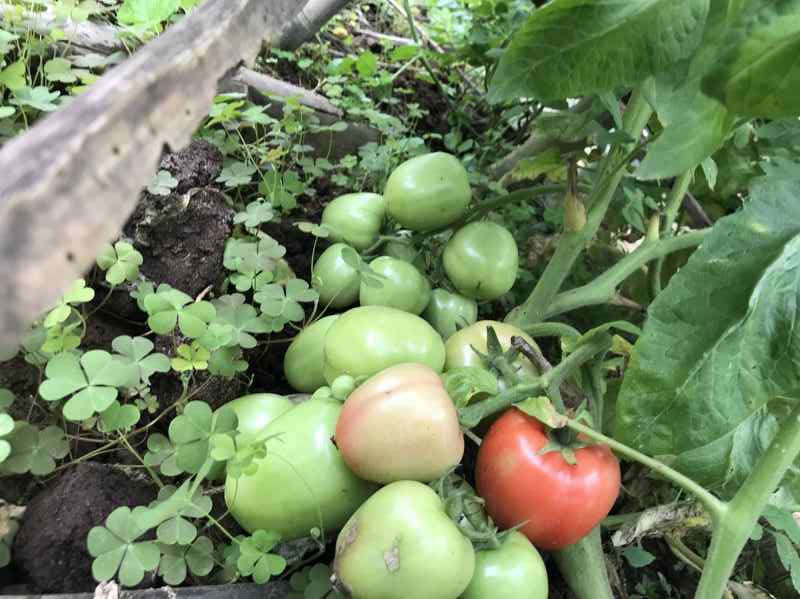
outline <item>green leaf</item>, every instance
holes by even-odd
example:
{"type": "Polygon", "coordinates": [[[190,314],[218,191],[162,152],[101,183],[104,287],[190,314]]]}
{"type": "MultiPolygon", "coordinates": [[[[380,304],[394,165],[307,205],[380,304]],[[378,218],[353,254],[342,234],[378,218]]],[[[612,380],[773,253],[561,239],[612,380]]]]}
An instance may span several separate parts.
{"type": "Polygon", "coordinates": [[[147,451],[144,456],[144,461],[147,466],[158,466],[161,473],[166,476],[176,476],[182,473],[182,469],[177,466],[177,457],[175,448],[168,438],[159,433],[155,433],[148,436],[147,443],[147,451]]]}
{"type": "Polygon", "coordinates": [[[780,401],[800,386],[800,333],[797,297],[800,292],[800,214],[796,209],[800,181],[763,181],[751,190],[749,202],[742,211],[717,221],[712,232],[651,305],[644,332],[635,345],[616,405],[618,439],[646,453],[667,459],[671,465],[708,487],[717,487],[724,495],[736,490],[769,443],[794,399],[780,401]]]}
{"type": "Polygon", "coordinates": [[[542,99],[559,99],[608,90],[624,85],[632,85],[688,56],[699,43],[708,10],[708,0],[630,0],[623,2],[615,0],[556,0],[535,11],[514,37],[501,59],[490,86],[489,99],[495,102],[530,96],[542,99]]]}
{"type": "MultiPolygon", "coordinates": [[[[24,87],[15,91],[14,96],[10,101],[13,104],[20,106],[28,106],[37,110],[45,112],[51,112],[57,110],[59,106],[55,102],[61,95],[59,91],[50,91],[47,87],[41,86],[32,88],[24,87]]],[[[3,73],[0,73],[1,78],[3,73]]]]}
{"type": "Polygon", "coordinates": [[[210,351],[195,340],[191,345],[181,344],[177,349],[178,356],[172,359],[170,362],[173,369],[178,372],[184,372],[194,370],[204,370],[208,368],[208,360],[210,356],[210,351]]]}
{"type": "Polygon", "coordinates": [[[634,568],[641,568],[650,564],[655,560],[655,556],[637,545],[627,546],[623,551],[623,555],[630,565],[634,568]]]}
{"type": "Polygon", "coordinates": [[[234,162],[223,169],[219,176],[214,181],[224,183],[227,188],[233,188],[251,183],[252,177],[258,170],[256,166],[246,164],[242,162],[234,162]]]}
{"type": "Polygon", "coordinates": [[[207,403],[199,401],[192,401],[187,404],[183,413],[171,422],[169,428],[169,437],[176,450],[176,466],[185,472],[197,473],[209,458],[210,448],[210,438],[215,434],[232,432],[236,425],[236,417],[234,411],[224,410],[214,414],[207,403]]]}
{"type": "Polygon", "coordinates": [[[494,374],[482,367],[457,367],[449,370],[444,376],[445,389],[458,408],[468,405],[477,395],[495,395],[498,390],[498,381],[494,374]]]}
{"type": "Polygon", "coordinates": [[[781,118],[800,115],[800,66],[797,61],[797,56],[800,51],[800,0],[762,1],[748,3],[728,30],[722,52],[715,62],[715,67],[703,81],[703,91],[723,102],[732,112],[748,117],[781,118]]]}
{"type": "Polygon", "coordinates": [[[153,195],[168,196],[178,185],[178,180],[172,176],[170,172],[162,169],[155,175],[147,187],[147,191],[153,195]]]}
{"type": "Polygon", "coordinates": [[[240,555],[237,562],[238,570],[245,576],[252,576],[254,581],[259,584],[265,583],[273,576],[280,574],[286,568],[286,560],[281,556],[269,553],[280,539],[280,534],[257,530],[253,535],[244,539],[240,544],[240,555]]]}
{"type": "Polygon", "coordinates": [[[87,538],[87,547],[90,554],[95,558],[92,565],[92,573],[95,578],[102,581],[109,580],[118,573],[118,581],[125,586],[134,586],[140,583],[146,571],[156,570],[160,559],[160,552],[156,543],[151,541],[135,542],[147,529],[142,527],[137,521],[136,512],[127,507],[119,507],[109,515],[104,526],[97,526],[91,529],[87,538]]]}
{"type": "Polygon", "coordinates": [[[713,1],[702,43],[691,59],[677,64],[669,70],[658,75],[656,79],[656,95],[653,102],[660,121],[665,129],[650,147],[637,173],[640,179],[658,179],[676,176],[696,166],[722,146],[733,125],[734,117],[719,101],[704,94],[701,88],[701,80],[717,62],[721,38],[725,35],[727,1],[713,1]]]}
{"type": "Polygon", "coordinates": [[[0,410],[5,410],[11,406],[14,401],[14,394],[10,390],[6,389],[0,388],[0,410]]]}
{"type": "Polygon", "coordinates": [[[111,432],[121,430],[125,431],[131,429],[139,420],[141,415],[139,409],[133,405],[122,405],[117,401],[113,401],[111,405],[101,413],[101,430],[104,432],[111,432]]]}
{"type": "Polygon", "coordinates": [[[261,334],[270,332],[264,321],[260,319],[256,310],[253,306],[245,303],[246,299],[244,295],[238,294],[223,296],[213,302],[216,309],[216,322],[230,326],[234,332],[230,343],[246,349],[256,348],[257,340],[251,334],[261,334]]]}
{"type": "Polygon", "coordinates": [[[282,316],[288,320],[295,322],[303,320],[305,314],[299,302],[312,302],[318,299],[317,291],[310,289],[307,282],[301,279],[292,279],[287,282],[285,287],[278,284],[267,285],[254,295],[254,299],[259,302],[265,315],[272,317],[282,316]]]}
{"type": "Polygon", "coordinates": [[[161,335],[171,333],[177,324],[180,330],[186,337],[195,338],[202,336],[205,332],[208,324],[215,316],[215,310],[212,304],[206,301],[193,302],[187,294],[171,288],[162,290],[160,286],[158,292],[144,298],[145,308],[149,315],[148,324],[153,331],[161,335]]]}
{"type": "Polygon", "coordinates": [[[260,199],[248,204],[245,212],[240,212],[235,215],[234,219],[234,223],[239,224],[243,224],[249,228],[255,228],[262,224],[272,221],[275,215],[273,207],[268,203],[260,199]]]}
{"type": "Polygon", "coordinates": [[[139,267],[143,262],[143,257],[130,243],[123,241],[118,241],[113,245],[107,244],[100,255],[97,259],[98,266],[103,270],[107,271],[105,278],[108,283],[115,286],[127,281],[134,281],[137,277],[139,273],[139,267]]]}
{"type": "Polygon", "coordinates": [[[68,60],[58,57],[48,60],[44,65],[44,69],[45,78],[49,81],[67,83],[72,83],[77,81],[77,77],[72,70],[72,64],[68,60]]]}
{"type": "Polygon", "coordinates": [[[67,455],[70,448],[61,428],[53,426],[48,427],[40,431],[33,426],[23,422],[17,424],[15,430],[7,439],[11,445],[11,455],[2,465],[3,470],[16,474],[20,474],[28,472],[37,476],[49,474],[56,468],[55,460],[60,459],[67,455]]]}
{"type": "Polygon", "coordinates": [[[150,376],[157,372],[162,373],[169,372],[170,368],[169,358],[161,353],[150,354],[154,348],[153,342],[144,337],[131,337],[126,335],[117,337],[112,341],[112,347],[122,362],[130,365],[134,374],[127,387],[136,387],[141,383],[149,385],[150,376]]]}
{"type": "Polygon", "coordinates": [[[180,6],[180,0],[125,0],[117,13],[117,17],[121,24],[139,27],[147,30],[159,27],[161,23],[169,20],[178,10],[180,6]]]}
{"type": "Polygon", "coordinates": [[[20,61],[13,63],[2,70],[0,70],[0,85],[7,88],[12,91],[18,91],[25,87],[26,83],[26,64],[24,60],[20,60],[20,61]]]}
{"type": "Polygon", "coordinates": [[[364,78],[371,77],[377,71],[378,65],[377,56],[368,50],[362,53],[356,61],[356,68],[360,76],[364,78]]]}

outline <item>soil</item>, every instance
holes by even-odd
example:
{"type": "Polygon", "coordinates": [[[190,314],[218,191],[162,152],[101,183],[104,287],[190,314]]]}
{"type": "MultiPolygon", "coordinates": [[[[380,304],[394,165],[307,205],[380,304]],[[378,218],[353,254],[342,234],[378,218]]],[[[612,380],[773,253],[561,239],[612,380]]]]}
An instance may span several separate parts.
{"type": "Polygon", "coordinates": [[[144,505],[155,499],[157,490],[145,479],[134,479],[123,472],[105,464],[85,462],[65,471],[57,480],[46,487],[29,503],[16,538],[12,552],[17,567],[25,577],[32,592],[74,592],[91,591],[97,586],[91,575],[91,558],[86,547],[86,537],[91,528],[104,522],[109,513],[118,507],[144,505]]]}

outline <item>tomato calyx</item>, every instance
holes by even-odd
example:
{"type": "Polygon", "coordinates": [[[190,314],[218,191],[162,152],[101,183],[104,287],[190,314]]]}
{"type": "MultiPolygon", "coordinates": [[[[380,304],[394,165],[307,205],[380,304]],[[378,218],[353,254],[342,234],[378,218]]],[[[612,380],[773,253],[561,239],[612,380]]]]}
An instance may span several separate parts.
{"type": "MultiPolygon", "coordinates": [[[[488,326],[486,330],[487,352],[484,353],[478,350],[474,345],[470,345],[473,352],[478,355],[491,372],[498,373],[509,388],[521,383],[526,377],[521,374],[521,369],[516,362],[519,357],[522,356],[529,360],[529,357],[516,346],[512,345],[508,350],[504,351],[496,332],[492,326],[488,326]]],[[[532,363],[536,366],[536,362],[532,363]]]]}

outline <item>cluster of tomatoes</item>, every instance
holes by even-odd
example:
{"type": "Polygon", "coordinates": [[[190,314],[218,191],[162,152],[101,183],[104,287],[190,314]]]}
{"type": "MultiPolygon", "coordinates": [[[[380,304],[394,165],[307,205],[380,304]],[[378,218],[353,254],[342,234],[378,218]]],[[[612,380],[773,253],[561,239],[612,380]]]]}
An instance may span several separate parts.
{"type": "MultiPolygon", "coordinates": [[[[314,266],[314,283],[324,304],[344,309],[358,301],[360,306],[317,320],[295,337],[285,356],[284,370],[292,387],[312,397],[296,404],[275,394],[250,395],[227,404],[239,417],[239,433],[264,442],[266,451],[249,470],[226,475],[225,498],[231,513],[245,529],[276,531],[286,540],[306,536],[314,528],[322,534],[338,531],[334,569],[337,586],[350,597],[366,599],[547,598],[547,572],[536,548],[557,549],[575,542],[591,531],[610,509],[619,488],[619,466],[611,452],[598,446],[578,448],[575,476],[565,471],[571,467],[558,452],[539,453],[549,440],[540,422],[512,408],[492,425],[479,451],[476,473],[477,489],[491,518],[504,528],[520,528],[499,536],[492,534],[474,546],[465,524],[476,517],[427,484],[445,478],[463,460],[464,440],[457,410],[439,375],[454,368],[483,365],[479,353],[487,353],[487,331],[490,326],[505,349],[514,335],[535,342],[510,324],[477,320],[477,300],[495,299],[509,290],[516,279],[518,253],[512,235],[500,225],[482,221],[465,225],[451,236],[443,252],[443,267],[455,291],[431,289],[412,250],[402,242],[386,248],[395,253],[374,258],[365,272],[352,257],[376,245],[387,214],[404,229],[427,231],[444,229],[463,217],[471,196],[466,171],[453,155],[434,153],[409,160],[392,172],[383,195],[365,193],[342,196],[329,203],[321,219],[337,242],[325,251],[314,266]],[[598,471],[598,463],[608,474],[603,497],[587,497],[591,487],[580,485],[598,471]],[[558,488],[568,490],[570,497],[559,496],[558,488]]],[[[521,376],[538,374],[532,363],[520,356],[516,365],[521,376]]]]}

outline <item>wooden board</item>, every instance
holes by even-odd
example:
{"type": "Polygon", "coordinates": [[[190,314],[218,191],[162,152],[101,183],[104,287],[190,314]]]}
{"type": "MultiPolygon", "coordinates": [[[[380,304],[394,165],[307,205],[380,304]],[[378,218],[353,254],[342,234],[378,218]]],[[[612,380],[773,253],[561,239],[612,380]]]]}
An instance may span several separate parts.
{"type": "Polygon", "coordinates": [[[218,80],[233,66],[253,61],[263,43],[272,44],[283,26],[294,17],[302,5],[296,0],[210,0],[95,83],[89,91],[8,143],[0,151],[0,350],[15,345],[31,321],[55,303],[69,284],[89,268],[104,244],[114,239],[135,206],[141,189],[151,180],[165,145],[175,150],[185,146],[203,119],[215,95],[218,80]]]}

